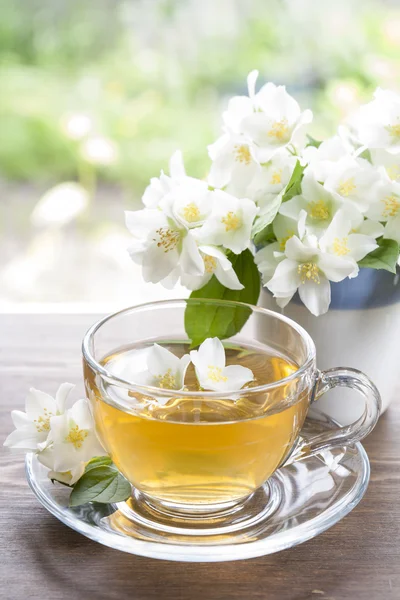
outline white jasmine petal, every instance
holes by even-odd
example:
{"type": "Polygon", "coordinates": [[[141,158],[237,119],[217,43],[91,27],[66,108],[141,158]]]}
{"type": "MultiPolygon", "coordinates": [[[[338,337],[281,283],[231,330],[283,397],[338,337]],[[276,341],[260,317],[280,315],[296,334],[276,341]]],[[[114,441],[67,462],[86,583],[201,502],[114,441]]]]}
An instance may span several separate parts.
{"type": "Polygon", "coordinates": [[[351,157],[344,157],[332,166],[331,171],[325,182],[325,186],[331,193],[335,194],[344,202],[353,204],[356,208],[362,212],[366,212],[375,195],[375,186],[381,181],[381,176],[378,170],[371,166],[371,164],[362,159],[355,159],[351,157]]]}
{"type": "Polygon", "coordinates": [[[215,190],[213,193],[213,208],[210,216],[202,227],[198,232],[198,236],[201,244],[221,245],[237,254],[239,254],[249,246],[252,226],[258,210],[254,202],[248,199],[238,199],[220,190],[215,190]]]}
{"type": "Polygon", "coordinates": [[[208,181],[211,186],[218,188],[227,187],[228,192],[240,197],[245,196],[247,188],[251,182],[259,167],[258,163],[255,157],[255,149],[250,140],[243,136],[226,134],[211,146],[209,148],[209,154],[213,161],[208,178],[208,181]]]}
{"type": "Polygon", "coordinates": [[[400,98],[399,94],[377,88],[374,94],[374,99],[369,103],[362,106],[353,120],[360,143],[368,148],[386,149],[390,153],[398,153],[400,150],[400,98]]]}
{"type": "Polygon", "coordinates": [[[170,229],[167,229],[156,237],[154,242],[149,245],[142,259],[143,274],[143,278],[145,282],[157,283],[168,276],[178,264],[180,256],[177,246],[181,241],[180,232],[170,229]],[[176,246],[171,246],[169,249],[165,249],[170,242],[168,242],[168,236],[171,241],[171,244],[175,244],[174,240],[177,239],[176,246]],[[164,247],[162,244],[163,240],[166,240],[164,247]]]}
{"type": "Polygon", "coordinates": [[[307,164],[304,174],[308,176],[312,176],[316,181],[325,182],[327,178],[335,167],[336,163],[345,156],[350,156],[351,149],[340,136],[337,135],[322,142],[318,148],[310,146],[305,148],[301,154],[307,164]]]}
{"type": "Polygon", "coordinates": [[[318,283],[312,281],[299,286],[299,295],[302,301],[311,313],[318,316],[327,312],[331,301],[331,291],[330,284],[327,278],[321,275],[318,283]]]}
{"type": "Polygon", "coordinates": [[[48,437],[50,430],[50,419],[65,410],[65,401],[69,393],[74,386],[66,382],[60,386],[56,394],[55,398],[44,392],[31,388],[28,393],[25,402],[25,412],[19,411],[12,411],[12,419],[16,430],[9,435],[3,444],[8,447],[17,448],[28,450],[36,450],[41,443],[45,442],[48,437]]]}
{"type": "Polygon", "coordinates": [[[266,287],[275,295],[282,297],[286,297],[293,296],[300,284],[300,276],[298,270],[298,261],[285,258],[285,259],[279,263],[272,278],[266,283],[266,287]]]}
{"type": "Polygon", "coordinates": [[[87,400],[81,399],[76,402],[71,408],[62,415],[51,417],[50,422],[52,448],[54,455],[54,471],[64,472],[74,469],[83,462],[85,463],[94,457],[107,454],[99,441],[96,434],[93,419],[88,404],[87,400]]]}
{"type": "Polygon", "coordinates": [[[258,70],[253,70],[248,74],[247,78],[248,92],[249,98],[253,100],[256,94],[255,91],[256,82],[259,74],[258,70]]]}
{"type": "Polygon", "coordinates": [[[241,133],[241,124],[244,118],[253,113],[253,102],[249,97],[243,96],[238,96],[230,99],[227,110],[223,114],[223,121],[227,128],[234,133],[241,133]]]}
{"type": "Polygon", "coordinates": [[[200,346],[198,351],[191,351],[190,356],[195,368],[197,377],[201,386],[206,390],[221,391],[238,391],[247,383],[253,380],[254,376],[251,370],[240,365],[234,365],[226,366],[225,351],[221,341],[217,338],[207,338],[200,346]]]}
{"type": "Polygon", "coordinates": [[[182,153],[180,150],[176,150],[170,158],[169,165],[170,174],[172,179],[177,179],[186,177],[186,173],[184,165],[182,153]]]}
{"type": "Polygon", "coordinates": [[[182,245],[181,260],[181,267],[184,272],[194,276],[199,275],[203,275],[205,268],[203,260],[201,256],[196,242],[192,235],[191,236],[189,232],[183,239],[182,245]]]}
{"type": "MultiPolygon", "coordinates": [[[[129,381],[141,385],[161,388],[171,390],[182,390],[184,386],[184,381],[187,369],[190,362],[190,355],[186,354],[180,358],[166,348],[154,343],[151,347],[138,350],[132,358],[131,367],[124,369],[123,377],[129,381]]],[[[153,398],[160,404],[168,403],[169,397],[159,396],[153,398]]]]}
{"type": "Polygon", "coordinates": [[[61,384],[56,393],[55,398],[56,405],[58,413],[63,413],[65,410],[65,406],[68,396],[75,386],[72,384],[66,382],[66,383],[61,384]]]}
{"type": "Polygon", "coordinates": [[[393,240],[400,244],[400,213],[394,217],[387,222],[384,231],[384,238],[393,240]]]}
{"type": "Polygon", "coordinates": [[[183,273],[181,275],[181,284],[191,290],[196,290],[201,288],[208,283],[213,275],[228,289],[243,289],[243,286],[240,282],[232,266],[232,264],[222,249],[215,246],[207,245],[200,245],[199,249],[204,265],[204,273],[200,276],[194,276],[183,273]]]}
{"type": "Polygon", "coordinates": [[[278,241],[263,248],[257,252],[254,259],[260,273],[261,273],[262,277],[263,284],[270,280],[274,274],[278,263],[285,259],[284,253],[280,251],[281,249],[281,245],[278,241]]]}
{"type": "Polygon", "coordinates": [[[230,266],[228,266],[225,262],[225,266],[221,261],[217,263],[215,270],[215,275],[216,277],[222,285],[229,289],[236,290],[241,290],[245,288],[240,282],[229,260],[226,259],[230,266]]]}
{"type": "Polygon", "coordinates": [[[330,281],[337,282],[341,281],[350,275],[355,271],[359,271],[357,265],[354,259],[350,258],[345,258],[327,253],[321,253],[318,259],[318,266],[320,269],[327,277],[330,281]]]}

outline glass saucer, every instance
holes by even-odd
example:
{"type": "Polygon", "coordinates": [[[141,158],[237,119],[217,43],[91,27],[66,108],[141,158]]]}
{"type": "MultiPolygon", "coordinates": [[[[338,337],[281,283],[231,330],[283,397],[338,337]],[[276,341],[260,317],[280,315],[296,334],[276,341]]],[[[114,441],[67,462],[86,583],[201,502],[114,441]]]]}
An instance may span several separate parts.
{"type": "MultiPolygon", "coordinates": [[[[296,545],[316,536],[336,523],[351,511],[362,498],[368,485],[370,469],[367,455],[361,444],[357,443],[353,446],[323,452],[317,456],[305,458],[278,470],[263,487],[256,491],[245,503],[245,516],[237,514],[237,526],[224,527],[223,522],[213,522],[212,515],[202,529],[193,528],[190,523],[164,524],[158,520],[155,527],[150,505],[147,512],[143,508],[143,502],[138,502],[138,495],[135,491],[131,500],[115,505],[108,505],[93,503],[74,508],[68,508],[69,489],[64,486],[51,483],[47,476],[47,469],[40,464],[33,454],[28,454],[26,460],[26,472],[29,485],[43,506],[65,524],[89,538],[108,546],[129,553],[159,559],[194,562],[211,562],[246,559],[276,552],[296,545]]],[[[312,407],[302,431],[304,437],[325,431],[337,425],[320,411],[312,407]]]]}

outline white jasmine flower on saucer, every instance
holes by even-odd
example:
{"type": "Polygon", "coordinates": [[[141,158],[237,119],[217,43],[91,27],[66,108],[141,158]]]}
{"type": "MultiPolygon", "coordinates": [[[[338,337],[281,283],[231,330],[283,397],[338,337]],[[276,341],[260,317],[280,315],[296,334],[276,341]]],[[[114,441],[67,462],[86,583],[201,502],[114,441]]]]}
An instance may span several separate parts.
{"type": "Polygon", "coordinates": [[[400,182],[400,153],[394,154],[387,151],[383,149],[371,149],[370,152],[372,164],[385,170],[388,177],[393,181],[400,182]]]}
{"type": "Polygon", "coordinates": [[[213,196],[213,205],[211,214],[204,224],[198,231],[198,239],[200,244],[223,246],[235,253],[239,254],[248,247],[250,243],[251,231],[254,219],[259,210],[254,202],[248,198],[239,199],[221,190],[216,190],[212,192],[213,196]]]}
{"type": "Polygon", "coordinates": [[[318,148],[311,146],[306,147],[302,152],[302,158],[307,165],[304,174],[307,175],[312,174],[318,182],[324,182],[337,162],[345,156],[349,156],[351,150],[349,146],[339,135],[336,135],[322,142],[318,148]]]}
{"type": "Polygon", "coordinates": [[[360,158],[345,157],[334,164],[325,182],[324,187],[333,194],[338,196],[341,200],[347,203],[351,203],[361,212],[365,213],[374,197],[376,184],[381,180],[381,176],[378,170],[371,166],[369,162],[360,158]]]}
{"type": "MultiPolygon", "coordinates": [[[[61,472],[56,471],[54,467],[55,455],[52,445],[45,445],[44,449],[37,453],[37,457],[39,462],[49,469],[49,471],[47,475],[49,479],[61,482],[71,486],[83,475],[86,463],[81,461],[77,463],[75,467],[67,471],[61,472]]],[[[102,454],[104,454],[103,450],[102,454]]]]}
{"type": "Polygon", "coordinates": [[[386,91],[379,88],[374,92],[374,99],[369,103],[362,106],[354,118],[354,124],[356,129],[358,138],[361,144],[367,148],[373,148],[384,149],[391,153],[398,153],[400,150],[400,95],[391,91],[386,91]]]}
{"type": "Polygon", "coordinates": [[[253,179],[247,189],[245,195],[255,201],[260,208],[260,216],[267,209],[269,204],[277,195],[283,191],[289,182],[298,158],[283,152],[274,156],[272,160],[258,169],[253,179]]]}
{"type": "Polygon", "coordinates": [[[222,285],[229,289],[236,290],[240,290],[244,287],[240,282],[234,270],[230,261],[227,257],[225,252],[216,246],[200,245],[199,250],[204,262],[205,270],[203,276],[193,276],[182,274],[181,279],[181,284],[191,290],[196,290],[201,288],[206,285],[213,275],[214,275],[222,285]]]}
{"type": "Polygon", "coordinates": [[[396,218],[400,213],[400,183],[387,179],[386,181],[382,181],[380,185],[375,188],[374,200],[370,205],[365,215],[374,221],[389,222],[396,218]]]}
{"type": "Polygon", "coordinates": [[[74,385],[67,383],[62,383],[58,389],[54,398],[45,392],[31,388],[26,398],[25,405],[25,412],[17,410],[12,411],[11,415],[15,429],[7,438],[4,443],[4,446],[28,450],[36,450],[38,445],[46,441],[50,431],[50,419],[54,416],[62,414],[65,409],[65,403],[68,396],[74,385]]]}
{"type": "Polygon", "coordinates": [[[302,181],[302,194],[294,197],[289,201],[282,203],[278,213],[297,221],[302,210],[306,210],[307,216],[306,223],[310,232],[316,235],[320,234],[325,230],[332,220],[335,214],[343,204],[342,199],[338,196],[333,194],[317,181],[311,173],[305,175],[302,181]]]}
{"type": "MultiPolygon", "coordinates": [[[[130,374],[129,379],[140,385],[156,387],[168,390],[182,390],[184,386],[184,381],[187,369],[190,362],[190,355],[186,354],[180,358],[166,348],[154,343],[152,347],[137,351],[145,354],[146,369],[142,371],[130,374]]],[[[157,397],[158,403],[166,403],[169,398],[157,397]]]]}
{"type": "MultiPolygon", "coordinates": [[[[374,237],[358,233],[353,233],[352,221],[348,217],[345,211],[342,209],[337,212],[328,228],[319,241],[321,250],[340,257],[345,257],[352,258],[357,262],[363,258],[378,247],[374,237]]],[[[355,270],[355,276],[358,272],[358,266],[355,270]]]]}
{"type": "Polygon", "coordinates": [[[232,365],[226,366],[226,362],[225,351],[223,345],[219,339],[215,337],[206,339],[200,346],[198,350],[190,352],[190,357],[195,367],[196,375],[200,385],[203,389],[221,392],[226,391],[232,392],[242,389],[245,384],[253,380],[254,376],[251,370],[240,365],[232,365]]]}
{"type": "Polygon", "coordinates": [[[297,236],[292,236],[285,244],[285,257],[278,265],[272,278],[266,283],[266,287],[272,292],[279,306],[285,307],[298,289],[300,298],[313,315],[318,316],[327,312],[330,302],[330,281],[338,282],[349,276],[354,276],[358,268],[354,259],[346,256],[340,256],[321,251],[316,236],[307,234],[301,241],[297,236]]]}
{"type": "MultiPolygon", "coordinates": [[[[60,473],[65,473],[71,470],[72,478],[76,477],[82,468],[82,463],[84,464],[96,456],[107,455],[99,441],[96,434],[93,419],[86,399],[80,399],[73,406],[64,413],[50,418],[50,433],[48,441],[52,452],[53,461],[52,466],[53,470],[60,473]]],[[[46,455],[42,456],[41,460],[45,465],[46,455]]]]}
{"type": "Polygon", "coordinates": [[[228,185],[227,191],[233,193],[238,196],[244,196],[247,187],[253,178],[258,168],[258,163],[255,157],[255,147],[245,136],[224,134],[213,144],[208,147],[208,152],[211,159],[212,163],[208,177],[208,183],[215,188],[223,188],[228,185]]]}

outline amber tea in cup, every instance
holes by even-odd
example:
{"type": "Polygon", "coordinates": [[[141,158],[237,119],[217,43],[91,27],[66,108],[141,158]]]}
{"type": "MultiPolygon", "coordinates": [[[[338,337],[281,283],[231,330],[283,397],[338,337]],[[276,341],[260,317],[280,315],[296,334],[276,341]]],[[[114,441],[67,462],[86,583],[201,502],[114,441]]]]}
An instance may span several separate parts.
{"type": "Polygon", "coordinates": [[[85,383],[100,438],[118,468],[144,500],[175,516],[182,513],[205,514],[240,505],[268,480],[282,464],[304,455],[360,439],[372,428],[378,415],[379,396],[366,376],[350,369],[335,369],[321,374],[316,368],[314,344],[306,332],[294,322],[274,312],[237,303],[206,300],[173,300],[130,308],[101,321],[89,330],[83,343],[85,383]],[[223,341],[227,365],[241,365],[252,370],[254,379],[243,388],[232,393],[205,391],[199,387],[193,364],[187,368],[184,390],[170,390],[164,385],[147,387],[134,381],[134,373],[139,370],[136,351],[157,343],[180,357],[190,351],[190,343],[184,327],[184,315],[188,303],[196,303],[200,320],[205,306],[218,304],[219,308],[228,311],[248,311],[248,318],[241,331],[223,341]],[[347,428],[339,428],[306,441],[301,439],[301,430],[310,403],[328,388],[336,385],[355,387],[364,395],[366,402],[365,419],[347,428]]]}

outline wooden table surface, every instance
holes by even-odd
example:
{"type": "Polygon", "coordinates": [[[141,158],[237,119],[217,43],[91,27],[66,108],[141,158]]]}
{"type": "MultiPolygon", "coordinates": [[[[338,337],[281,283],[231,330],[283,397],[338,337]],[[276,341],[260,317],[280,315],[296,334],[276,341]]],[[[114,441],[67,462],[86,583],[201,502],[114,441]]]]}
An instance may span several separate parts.
{"type": "MultiPolygon", "coordinates": [[[[301,600],[388,600],[400,598],[400,403],[395,401],[365,443],[372,467],[371,481],[365,497],[352,513],[325,533],[295,548],[261,558],[227,563],[194,564],[151,560],[122,553],[93,542],[63,525],[37,502],[24,477],[23,455],[1,448],[0,526],[0,598],[10,600],[30,599],[51,600],[92,600],[128,598],[132,600],[254,600],[258,599],[301,600]]],[[[77,384],[75,399],[84,394],[81,373],[80,343],[86,329],[97,318],[90,315],[0,315],[1,420],[0,436],[1,442],[12,429],[10,411],[14,408],[23,409],[26,391],[32,386],[53,394],[60,383],[66,380],[77,384]]]]}

